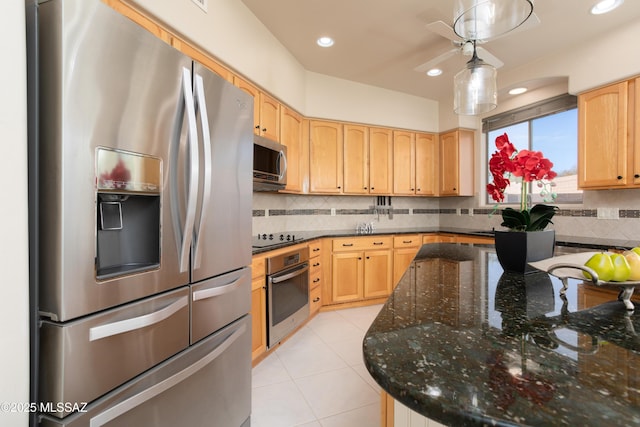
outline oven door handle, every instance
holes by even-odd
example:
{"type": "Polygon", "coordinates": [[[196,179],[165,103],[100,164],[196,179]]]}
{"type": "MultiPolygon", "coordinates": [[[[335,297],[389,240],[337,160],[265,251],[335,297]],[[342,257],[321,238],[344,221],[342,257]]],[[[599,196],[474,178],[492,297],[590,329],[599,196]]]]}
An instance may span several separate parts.
{"type": "Polygon", "coordinates": [[[303,264],[303,265],[292,270],[290,270],[281,275],[271,276],[269,279],[271,283],[276,284],[285,281],[303,274],[309,270],[309,266],[308,263],[303,264]]]}

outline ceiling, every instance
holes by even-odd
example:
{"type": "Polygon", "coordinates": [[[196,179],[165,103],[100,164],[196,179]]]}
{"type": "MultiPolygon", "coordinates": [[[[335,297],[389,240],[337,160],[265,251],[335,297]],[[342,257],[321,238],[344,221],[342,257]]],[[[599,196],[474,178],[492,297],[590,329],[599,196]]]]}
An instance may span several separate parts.
{"type": "MultiPolygon", "coordinates": [[[[440,101],[452,98],[453,77],[470,58],[457,53],[439,65],[444,71],[440,77],[429,77],[413,69],[454,47],[451,41],[427,29],[428,24],[440,20],[452,25],[454,0],[241,0],[307,70],[314,72],[440,101]],[[315,42],[319,36],[330,36],[335,39],[335,45],[328,49],[317,46],[315,42]]],[[[596,0],[535,0],[534,12],[541,22],[537,25],[527,25],[527,29],[516,30],[481,45],[505,64],[498,69],[499,103],[506,91],[500,87],[500,74],[525,65],[533,60],[580,45],[618,27],[640,20],[640,0],[628,0],[617,9],[607,14],[596,16],[590,14],[589,10],[596,0]]],[[[549,84],[549,79],[538,82],[528,82],[530,86],[549,84]]]]}

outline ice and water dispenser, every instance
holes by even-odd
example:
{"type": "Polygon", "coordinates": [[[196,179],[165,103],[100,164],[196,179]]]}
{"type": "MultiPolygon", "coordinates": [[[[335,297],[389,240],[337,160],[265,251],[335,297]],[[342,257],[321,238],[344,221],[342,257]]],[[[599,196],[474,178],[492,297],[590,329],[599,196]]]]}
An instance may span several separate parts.
{"type": "Polygon", "coordinates": [[[100,281],[123,275],[158,268],[160,264],[160,228],[161,206],[160,196],[162,179],[162,163],[160,159],[136,153],[98,147],[96,151],[96,180],[97,186],[96,209],[97,213],[96,222],[96,276],[100,281]]]}

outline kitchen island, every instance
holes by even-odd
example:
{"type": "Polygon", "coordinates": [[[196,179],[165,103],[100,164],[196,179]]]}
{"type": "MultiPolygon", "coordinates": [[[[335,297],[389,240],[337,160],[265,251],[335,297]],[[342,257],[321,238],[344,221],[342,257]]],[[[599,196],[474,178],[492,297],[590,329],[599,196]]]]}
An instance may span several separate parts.
{"type": "Polygon", "coordinates": [[[428,418],[447,425],[594,425],[640,425],[640,339],[634,331],[640,331],[640,315],[626,311],[622,302],[612,301],[611,295],[578,280],[571,280],[566,298],[560,298],[561,281],[543,272],[525,275],[504,274],[492,246],[472,246],[461,244],[431,244],[422,247],[366,334],[363,344],[364,360],[368,370],[384,391],[403,405],[428,418]]]}

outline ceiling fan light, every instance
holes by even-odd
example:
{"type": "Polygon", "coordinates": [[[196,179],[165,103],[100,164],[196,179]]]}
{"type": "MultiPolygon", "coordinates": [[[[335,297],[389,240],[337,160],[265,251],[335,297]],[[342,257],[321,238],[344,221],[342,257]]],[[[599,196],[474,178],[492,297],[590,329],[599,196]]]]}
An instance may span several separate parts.
{"type": "Polygon", "coordinates": [[[487,40],[504,34],[522,25],[533,13],[533,0],[456,0],[454,8],[454,20],[453,29],[458,36],[466,40],[487,40]]]}
{"type": "Polygon", "coordinates": [[[334,40],[330,37],[326,36],[324,36],[317,39],[317,44],[321,47],[330,47],[334,44],[334,40]]]}
{"type": "Polygon", "coordinates": [[[459,115],[479,115],[491,111],[497,107],[497,73],[496,68],[488,64],[475,56],[466,64],[468,65],[454,76],[454,112],[459,115]]]}
{"type": "Polygon", "coordinates": [[[443,73],[442,69],[438,68],[432,68],[426,72],[427,75],[431,77],[435,77],[440,75],[443,73]]]}

